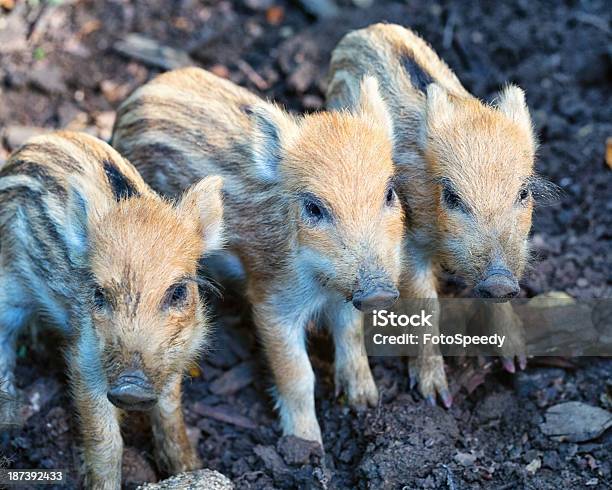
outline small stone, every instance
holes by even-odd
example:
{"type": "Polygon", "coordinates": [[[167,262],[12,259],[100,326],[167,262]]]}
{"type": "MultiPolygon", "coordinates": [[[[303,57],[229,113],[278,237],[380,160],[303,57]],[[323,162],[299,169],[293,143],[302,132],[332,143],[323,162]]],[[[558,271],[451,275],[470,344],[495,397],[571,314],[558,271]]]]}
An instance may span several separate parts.
{"type": "Polygon", "coordinates": [[[454,460],[463,466],[467,467],[470,466],[474,465],[475,462],[477,458],[476,454],[470,453],[459,452],[454,456],[454,460]]]}
{"type": "Polygon", "coordinates": [[[25,50],[28,47],[27,42],[28,26],[25,20],[25,16],[17,10],[16,10],[7,16],[0,16],[0,53],[11,53],[25,50]]]}
{"type": "Polygon", "coordinates": [[[534,474],[541,468],[542,464],[541,460],[539,458],[534,458],[526,467],[526,469],[530,474],[534,474]]]}
{"type": "Polygon", "coordinates": [[[139,487],[138,490],[194,490],[198,489],[215,490],[232,490],[236,487],[227,477],[216,471],[208,469],[204,469],[190,472],[182,473],[157,483],[148,483],[139,487]]]}
{"type": "Polygon", "coordinates": [[[540,425],[542,432],[549,437],[555,437],[573,442],[584,442],[598,437],[610,427],[612,427],[612,413],[598,407],[591,406],[581,402],[574,401],[559,404],[551,407],[547,410],[545,422],[540,425]]]}
{"type": "Polygon", "coordinates": [[[63,94],[67,89],[63,76],[63,71],[59,66],[51,65],[45,63],[34,68],[30,73],[28,79],[31,85],[48,94],[63,94]]]}

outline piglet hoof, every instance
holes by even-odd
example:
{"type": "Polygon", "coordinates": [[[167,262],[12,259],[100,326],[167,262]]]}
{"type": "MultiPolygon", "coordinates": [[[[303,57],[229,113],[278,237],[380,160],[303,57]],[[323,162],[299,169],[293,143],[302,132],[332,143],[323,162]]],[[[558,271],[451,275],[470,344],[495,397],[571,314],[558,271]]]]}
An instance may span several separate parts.
{"type": "Polygon", "coordinates": [[[516,364],[514,357],[502,357],[502,365],[505,370],[513,375],[517,371],[516,366],[521,370],[525,370],[527,365],[527,358],[525,354],[520,354],[516,356],[516,364]]]}
{"type": "Polygon", "coordinates": [[[323,448],[321,430],[314,411],[311,413],[303,413],[290,412],[281,408],[280,412],[283,432],[283,436],[294,436],[304,440],[318,442],[323,448]]]}
{"type": "Polygon", "coordinates": [[[201,469],[203,466],[202,462],[195,452],[196,451],[188,451],[180,457],[180,462],[177,467],[170,471],[174,474],[201,469]]]}
{"type": "Polygon", "coordinates": [[[366,361],[364,366],[351,370],[347,369],[343,370],[337,369],[335,379],[336,397],[338,397],[343,393],[347,396],[349,406],[353,408],[358,409],[365,407],[376,407],[378,403],[378,390],[366,361]]]}
{"type": "Polygon", "coordinates": [[[304,440],[317,442],[322,448],[323,446],[322,437],[320,428],[318,423],[315,419],[310,425],[305,423],[296,425],[296,427],[291,431],[285,431],[284,435],[292,435],[299,438],[304,440]]]}
{"type": "Polygon", "coordinates": [[[452,406],[452,396],[449,391],[444,367],[443,357],[440,355],[433,355],[414,358],[409,360],[410,384],[411,389],[417,386],[422,396],[430,405],[436,406],[438,396],[444,407],[448,409],[452,406]]]}

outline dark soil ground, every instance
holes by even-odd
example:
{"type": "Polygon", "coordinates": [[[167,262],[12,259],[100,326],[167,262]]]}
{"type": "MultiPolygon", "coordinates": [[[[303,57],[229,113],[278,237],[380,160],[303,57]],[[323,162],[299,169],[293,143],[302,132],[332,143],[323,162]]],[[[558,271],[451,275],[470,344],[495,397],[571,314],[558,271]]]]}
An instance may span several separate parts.
{"type": "MultiPolygon", "coordinates": [[[[120,54],[113,47],[124,35],[136,32],[186,52],[196,63],[298,111],[319,109],[323,103],[326,67],[332,48],[346,31],[382,20],[406,24],[420,32],[455,70],[470,91],[487,100],[508,80],[524,87],[541,142],[537,170],[563,189],[559,203],[536,210],[533,237],[536,259],[522,286],[528,297],[556,289],[580,298],[612,298],[612,174],[604,162],[605,139],[612,135],[612,41],[610,1],[596,1],[438,2],[378,0],[372,8],[360,10],[346,0],[339,16],[329,20],[312,18],[297,3],[283,0],[195,1],[74,1],[32,2],[0,0],[0,161],[38,127],[83,129],[108,140],[116,107],[129,92],[159,72],[159,59],[144,63],[120,54]]],[[[566,399],[612,409],[612,359],[536,359],[519,375],[504,374],[497,364],[449,361],[449,376],[456,400],[451,410],[428,406],[409,387],[405,358],[372,358],[373,371],[382,393],[380,407],[355,414],[334,398],[329,338],[316,338],[311,349],[317,376],[317,406],[325,443],[325,457],[309,444],[281,436],[267,391],[271,384],[251,326],[229,301],[220,306],[218,327],[212,349],[185,385],[185,414],[205,465],[229,476],[239,488],[452,488],[612,488],[612,432],[581,444],[550,440],[538,429],[546,408],[566,399]]],[[[63,372],[60,350],[50,342],[42,349],[25,337],[19,350],[18,383],[30,399],[25,427],[2,436],[0,452],[14,467],[69,468],[72,487],[78,487],[78,431],[63,372]]],[[[150,443],[141,423],[126,426],[125,478],[129,482],[157,479],[150,443]]]]}

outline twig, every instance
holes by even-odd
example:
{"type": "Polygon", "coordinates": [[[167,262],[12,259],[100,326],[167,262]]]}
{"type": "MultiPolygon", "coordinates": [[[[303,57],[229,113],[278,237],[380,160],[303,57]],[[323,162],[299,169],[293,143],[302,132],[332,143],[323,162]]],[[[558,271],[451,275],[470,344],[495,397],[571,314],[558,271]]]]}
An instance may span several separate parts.
{"type": "Polygon", "coordinates": [[[583,23],[594,27],[600,30],[609,35],[611,32],[605,19],[600,18],[594,15],[589,14],[582,12],[578,12],[575,16],[576,20],[583,23]]]}
{"type": "Polygon", "coordinates": [[[148,65],[166,70],[170,70],[195,64],[186,51],[177,49],[162,45],[157,41],[138,34],[129,34],[122,39],[116,42],[113,47],[116,51],[127,57],[136,59],[148,65]]]}
{"type": "Polygon", "coordinates": [[[447,477],[446,482],[448,486],[449,490],[457,490],[456,484],[455,484],[452,472],[450,468],[446,465],[443,464],[442,466],[447,472],[447,477]]]}
{"type": "Polygon", "coordinates": [[[236,64],[240,70],[259,90],[263,91],[269,89],[269,83],[260,76],[246,61],[242,60],[238,60],[236,64]]]}
{"type": "Polygon", "coordinates": [[[46,2],[40,6],[38,11],[34,19],[31,23],[28,29],[27,38],[28,42],[34,43],[38,40],[33,38],[34,33],[37,28],[39,23],[46,11],[49,6],[46,2]]]}

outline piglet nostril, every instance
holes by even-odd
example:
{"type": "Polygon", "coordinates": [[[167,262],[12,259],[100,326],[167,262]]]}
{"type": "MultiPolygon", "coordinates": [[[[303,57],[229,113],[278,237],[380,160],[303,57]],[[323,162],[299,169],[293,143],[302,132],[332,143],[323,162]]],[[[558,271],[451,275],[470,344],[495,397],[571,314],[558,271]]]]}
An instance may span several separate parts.
{"type": "Polygon", "coordinates": [[[395,288],[381,287],[365,292],[358,292],[353,295],[352,300],[353,305],[359,310],[364,312],[368,312],[375,309],[381,309],[389,307],[399,298],[399,291],[395,288]]]}
{"type": "Polygon", "coordinates": [[[120,375],[107,392],[107,397],[111,403],[119,408],[126,410],[149,410],[157,403],[157,396],[150,382],[146,376],[141,370],[130,369],[125,371],[120,375]]]}

